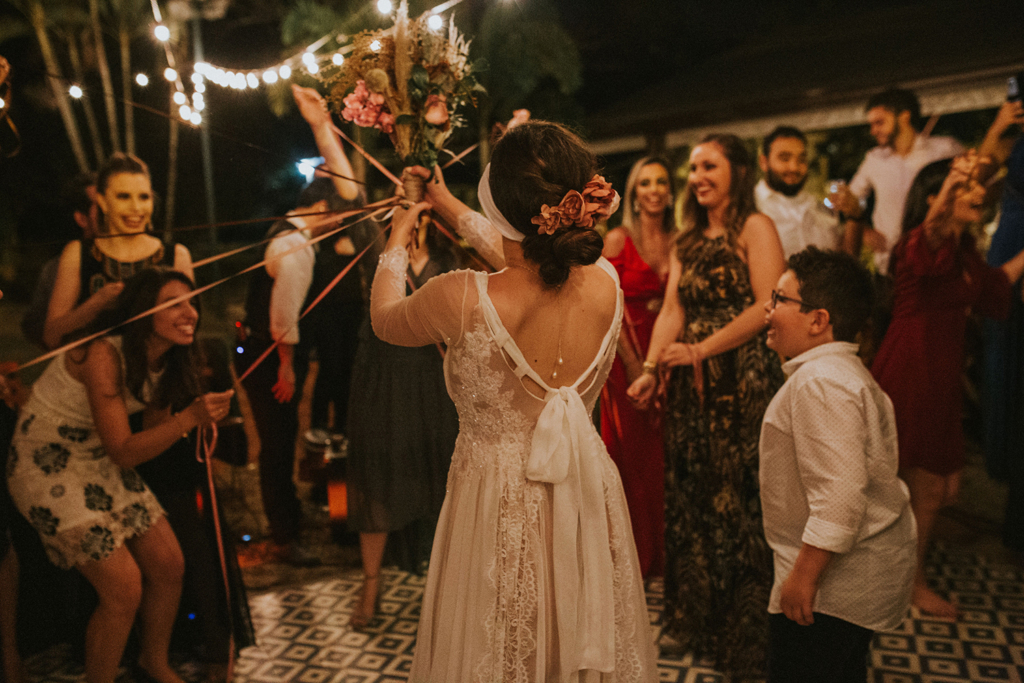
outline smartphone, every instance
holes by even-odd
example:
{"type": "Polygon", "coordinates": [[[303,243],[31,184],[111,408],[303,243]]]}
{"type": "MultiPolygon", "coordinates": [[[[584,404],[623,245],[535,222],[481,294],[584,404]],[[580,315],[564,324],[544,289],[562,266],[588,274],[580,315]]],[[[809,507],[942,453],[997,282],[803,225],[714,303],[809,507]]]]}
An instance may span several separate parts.
{"type": "Polygon", "coordinates": [[[1019,72],[1009,77],[1007,83],[1007,91],[1006,100],[1010,102],[1018,102],[1022,100],[1022,95],[1021,88],[1024,83],[1024,72],[1019,72]]]}

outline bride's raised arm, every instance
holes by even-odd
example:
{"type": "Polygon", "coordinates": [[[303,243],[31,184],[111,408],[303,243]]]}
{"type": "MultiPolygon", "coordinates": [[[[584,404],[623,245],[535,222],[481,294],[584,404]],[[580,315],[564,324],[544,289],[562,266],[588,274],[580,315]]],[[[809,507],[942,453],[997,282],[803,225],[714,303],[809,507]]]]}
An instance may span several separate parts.
{"type": "Polygon", "coordinates": [[[433,174],[424,167],[416,166],[408,170],[426,180],[426,196],[433,208],[444,222],[453,227],[477,252],[493,269],[500,270],[505,267],[505,263],[501,236],[497,229],[481,214],[471,209],[452,194],[447,187],[440,166],[436,166],[433,174]]]}
{"type": "Polygon", "coordinates": [[[384,341],[399,346],[423,346],[432,343],[452,344],[462,337],[463,312],[473,271],[463,270],[443,274],[432,278],[410,296],[405,296],[409,258],[407,247],[422,211],[432,207],[428,202],[421,202],[408,210],[396,212],[390,237],[379,261],[371,292],[371,321],[374,332],[384,341]]]}

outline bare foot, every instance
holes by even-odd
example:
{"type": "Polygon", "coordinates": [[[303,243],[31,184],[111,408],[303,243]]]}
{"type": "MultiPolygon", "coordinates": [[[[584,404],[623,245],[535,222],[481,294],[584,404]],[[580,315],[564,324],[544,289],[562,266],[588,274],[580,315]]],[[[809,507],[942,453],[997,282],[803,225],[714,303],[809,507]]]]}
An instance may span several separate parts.
{"type": "Polygon", "coordinates": [[[350,618],[350,626],[357,631],[367,627],[373,619],[375,615],[378,601],[379,583],[380,576],[379,573],[377,575],[364,577],[364,582],[359,604],[353,612],[350,618]]]}
{"type": "Polygon", "coordinates": [[[959,617],[959,611],[956,606],[941,597],[936,593],[924,585],[916,584],[913,589],[912,604],[926,614],[944,619],[955,620],[959,617]]]}

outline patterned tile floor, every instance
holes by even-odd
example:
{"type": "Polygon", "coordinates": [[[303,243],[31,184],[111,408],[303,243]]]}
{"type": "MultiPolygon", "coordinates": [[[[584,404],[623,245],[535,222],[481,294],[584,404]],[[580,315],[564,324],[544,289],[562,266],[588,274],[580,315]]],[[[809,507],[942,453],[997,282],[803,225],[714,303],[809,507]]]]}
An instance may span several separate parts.
{"type": "MultiPolygon", "coordinates": [[[[413,655],[424,577],[397,571],[386,571],[379,615],[363,633],[348,629],[349,614],[360,590],[360,571],[346,570],[321,572],[317,580],[268,590],[252,590],[250,600],[259,645],[243,650],[236,667],[237,683],[394,683],[406,681],[413,655]]],[[[1021,681],[1024,676],[1024,570],[1008,561],[992,561],[973,552],[951,552],[940,547],[933,553],[929,577],[935,588],[953,595],[962,608],[962,618],[954,623],[910,615],[896,632],[876,635],[872,648],[869,680],[879,683],[932,683],[1021,681]]],[[[725,680],[705,662],[695,662],[689,654],[681,658],[662,657],[658,662],[661,682],[706,683],[725,680]]],[[[32,682],[65,682],[79,679],[82,670],[68,663],[65,649],[55,648],[27,661],[32,682]]],[[[661,626],[662,598],[660,583],[655,582],[647,596],[653,637],[658,637],[661,626]]],[[[198,675],[193,664],[183,663],[181,673],[192,680],[198,675]]]]}

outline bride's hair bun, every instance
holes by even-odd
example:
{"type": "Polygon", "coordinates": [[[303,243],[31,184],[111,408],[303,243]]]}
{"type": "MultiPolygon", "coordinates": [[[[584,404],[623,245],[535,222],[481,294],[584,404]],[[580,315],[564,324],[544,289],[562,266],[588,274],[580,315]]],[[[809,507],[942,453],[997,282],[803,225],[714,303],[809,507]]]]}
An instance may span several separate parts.
{"type": "Polygon", "coordinates": [[[557,206],[570,190],[581,191],[596,173],[596,158],[579,137],[561,125],[542,121],[531,121],[509,130],[494,147],[491,159],[490,188],[495,205],[510,224],[525,235],[522,244],[525,258],[540,265],[540,274],[546,285],[556,286],[565,282],[572,267],[595,263],[602,253],[603,239],[594,229],[571,226],[560,228],[550,235],[536,232],[538,227],[530,221],[540,214],[542,205],[557,206]]]}

